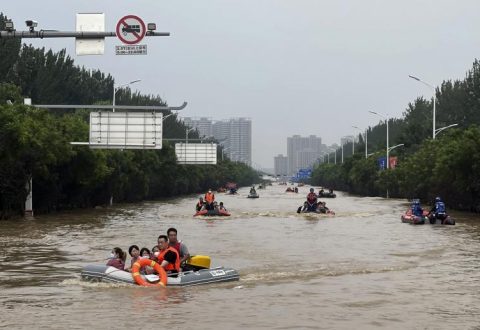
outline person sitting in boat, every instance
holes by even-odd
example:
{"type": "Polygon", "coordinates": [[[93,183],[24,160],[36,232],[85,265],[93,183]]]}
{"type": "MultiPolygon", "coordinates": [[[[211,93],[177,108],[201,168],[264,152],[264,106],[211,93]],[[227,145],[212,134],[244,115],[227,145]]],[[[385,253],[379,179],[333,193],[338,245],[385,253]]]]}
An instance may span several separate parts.
{"type": "Polygon", "coordinates": [[[329,189],[329,194],[332,195],[334,194],[333,189],[329,189]]]}
{"type": "Polygon", "coordinates": [[[445,204],[440,197],[436,197],[435,199],[435,203],[430,211],[430,213],[429,214],[434,216],[435,218],[443,221],[447,217],[446,213],[446,209],[445,204]]]}
{"type": "Polygon", "coordinates": [[[213,204],[215,200],[215,196],[210,188],[207,193],[206,193],[204,197],[206,209],[208,210],[212,210],[213,208],[213,204]]]}
{"type": "Polygon", "coordinates": [[[176,273],[180,272],[180,258],[179,254],[175,248],[169,246],[168,239],[167,235],[161,235],[158,237],[158,241],[159,253],[157,259],[159,264],[164,268],[167,273],[176,273]]]}
{"type": "Polygon", "coordinates": [[[196,211],[198,212],[204,209],[205,207],[205,203],[203,197],[199,197],[199,200],[196,205],[196,211]]]}
{"type": "Polygon", "coordinates": [[[159,254],[159,249],[158,245],[154,245],[156,246],[152,247],[151,254],[151,258],[149,259],[153,260],[157,260],[157,258],[159,254]]]}
{"type": "Polygon", "coordinates": [[[183,242],[179,241],[178,240],[177,235],[178,233],[176,229],[172,227],[167,230],[167,233],[169,242],[169,246],[175,248],[179,254],[180,258],[180,264],[182,265],[190,256],[189,251],[187,247],[183,242]]]}
{"type": "Polygon", "coordinates": [[[106,265],[114,267],[120,270],[124,270],[125,266],[126,254],[121,248],[117,247],[115,247],[111,252],[111,254],[109,260],[106,265]]]}
{"type": "Polygon", "coordinates": [[[223,211],[228,212],[226,208],[224,206],[223,202],[220,202],[218,209],[223,211]]]}
{"type": "Polygon", "coordinates": [[[317,211],[321,213],[328,213],[329,209],[330,208],[326,207],[326,202],[318,201],[317,206],[317,211]]]}
{"type": "Polygon", "coordinates": [[[324,194],[325,193],[323,188],[320,188],[318,195],[320,197],[322,197],[324,194]]]}
{"type": "Polygon", "coordinates": [[[308,207],[308,211],[315,211],[317,207],[317,196],[314,192],[314,188],[310,188],[310,191],[306,198],[307,198],[308,207]]]}
{"type": "Polygon", "coordinates": [[[296,193],[298,193],[298,188],[296,186],[294,189],[295,194],[296,193]]]}
{"type": "MultiPolygon", "coordinates": [[[[140,257],[138,258],[145,259],[153,259],[152,255],[149,249],[145,247],[143,247],[140,251],[140,257]]],[[[141,271],[142,274],[152,274],[154,273],[154,269],[153,268],[149,266],[145,266],[141,271]]]]}
{"type": "Polygon", "coordinates": [[[145,247],[144,247],[140,249],[140,257],[143,258],[150,259],[151,257],[151,253],[149,249],[145,247]]]}
{"type": "Polygon", "coordinates": [[[131,262],[130,267],[128,267],[124,270],[131,272],[131,268],[132,268],[134,263],[138,260],[139,260],[140,254],[140,250],[138,246],[136,245],[131,245],[128,250],[129,254],[131,258],[131,262]]]}
{"type": "Polygon", "coordinates": [[[250,193],[251,195],[255,195],[256,193],[255,186],[252,186],[251,190],[250,188],[250,193]]]}
{"type": "Polygon", "coordinates": [[[421,206],[420,202],[418,199],[414,199],[412,202],[411,207],[411,211],[414,216],[422,217],[423,215],[423,210],[421,206]]]}

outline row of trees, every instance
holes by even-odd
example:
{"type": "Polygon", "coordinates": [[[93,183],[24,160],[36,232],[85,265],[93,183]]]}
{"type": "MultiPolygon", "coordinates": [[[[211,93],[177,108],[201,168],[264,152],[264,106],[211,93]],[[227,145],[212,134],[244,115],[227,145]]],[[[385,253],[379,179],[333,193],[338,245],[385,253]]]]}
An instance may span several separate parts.
{"type": "MultiPolygon", "coordinates": [[[[186,126],[175,116],[170,116],[164,121],[163,132],[165,140],[161,150],[97,150],[70,145],[70,141],[87,141],[89,133],[88,110],[68,110],[53,111],[37,109],[23,105],[23,97],[29,97],[39,104],[111,104],[114,78],[96,70],[91,71],[74,65],[74,61],[63,50],[57,53],[24,45],[17,39],[0,39],[0,133],[0,219],[23,214],[25,200],[28,190],[25,185],[33,176],[34,208],[36,213],[68,208],[90,207],[109,203],[112,196],[115,202],[125,201],[129,202],[199,192],[220,186],[231,180],[243,186],[258,182],[258,174],[247,165],[226,160],[216,165],[203,166],[177,165],[173,142],[184,138],[186,126]]],[[[159,96],[136,94],[127,88],[117,91],[117,104],[128,105],[167,105],[159,96]]],[[[0,13],[0,30],[4,27],[5,17],[0,13]]],[[[191,132],[192,139],[198,138],[198,132],[191,132]]]]}
{"type": "MultiPolygon", "coordinates": [[[[386,123],[382,122],[378,125],[368,129],[368,151],[378,150],[376,154],[366,159],[363,153],[351,154],[351,143],[344,147],[344,152],[347,156],[343,164],[321,164],[314,169],[312,180],[314,184],[329,186],[356,194],[372,196],[384,196],[388,194],[394,197],[419,198],[428,203],[437,195],[442,196],[450,207],[465,210],[480,211],[480,177],[478,173],[480,153],[480,63],[476,60],[462,81],[444,81],[436,91],[436,127],[439,128],[458,123],[458,128],[451,128],[437,135],[436,140],[431,140],[433,101],[420,98],[409,104],[402,119],[390,119],[390,146],[403,143],[404,147],[395,149],[391,155],[398,157],[398,167],[387,171],[378,170],[377,157],[385,156],[386,134],[386,123]]],[[[356,150],[365,148],[364,136],[360,135],[356,150]]]]}

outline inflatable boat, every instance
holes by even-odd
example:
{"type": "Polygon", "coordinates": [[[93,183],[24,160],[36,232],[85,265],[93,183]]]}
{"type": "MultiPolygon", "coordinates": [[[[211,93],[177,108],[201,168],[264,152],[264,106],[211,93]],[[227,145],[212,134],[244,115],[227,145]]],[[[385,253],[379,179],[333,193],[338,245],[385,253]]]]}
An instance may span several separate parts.
{"type": "Polygon", "coordinates": [[[429,223],[432,224],[452,225],[453,225],[457,224],[456,223],[454,219],[451,216],[447,215],[446,216],[444,220],[436,218],[434,214],[430,214],[428,217],[429,223]]]}
{"type": "Polygon", "coordinates": [[[401,220],[403,223],[418,224],[425,224],[425,223],[428,218],[427,219],[428,212],[426,211],[424,211],[422,216],[417,216],[412,214],[412,210],[410,209],[409,209],[401,216],[401,220]]]}
{"type": "MultiPolygon", "coordinates": [[[[195,266],[193,261],[186,265],[195,269],[182,272],[173,276],[166,276],[166,286],[190,286],[214,283],[233,281],[239,280],[239,274],[235,269],[226,267],[206,268],[195,266]]],[[[123,283],[137,285],[140,283],[145,286],[156,286],[162,280],[160,276],[154,274],[148,275],[136,273],[132,273],[109,266],[103,265],[94,265],[86,265],[81,272],[81,278],[86,281],[116,283],[123,283]],[[134,279],[134,275],[139,278],[134,279]]],[[[210,262],[209,257],[203,256],[195,256],[191,259],[204,260],[208,257],[208,267],[210,262]]],[[[151,260],[144,259],[154,264],[151,260]]]]}
{"type": "Polygon", "coordinates": [[[249,198],[259,198],[259,195],[257,193],[253,193],[251,194],[250,194],[246,197],[249,198]]]}
{"type": "Polygon", "coordinates": [[[224,210],[200,210],[202,211],[198,211],[193,215],[196,216],[230,216],[230,213],[224,210]]]}
{"type": "Polygon", "coordinates": [[[319,198],[336,198],[336,194],[332,192],[333,193],[327,192],[320,192],[318,195],[319,198]]]}

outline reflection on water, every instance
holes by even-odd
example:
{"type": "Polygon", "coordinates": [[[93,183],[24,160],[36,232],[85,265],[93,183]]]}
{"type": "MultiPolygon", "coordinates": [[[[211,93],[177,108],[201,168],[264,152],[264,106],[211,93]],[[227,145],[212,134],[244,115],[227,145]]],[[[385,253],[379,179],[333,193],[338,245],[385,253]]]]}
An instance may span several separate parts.
{"type": "Polygon", "coordinates": [[[223,218],[193,217],[196,196],[160,202],[147,202],[131,205],[117,205],[112,208],[39,216],[34,220],[0,222],[0,307],[8,313],[2,314],[0,326],[19,328],[136,328],[169,322],[169,328],[197,327],[202,328],[259,328],[370,329],[375,327],[398,329],[468,329],[480,325],[480,254],[480,221],[475,214],[453,213],[457,221],[457,226],[417,226],[401,223],[400,216],[407,206],[404,200],[352,197],[339,193],[337,199],[327,199],[327,206],[337,213],[333,216],[295,213],[310,187],[302,187],[299,194],[284,193],[284,186],[268,186],[259,199],[247,199],[248,188],[242,189],[235,196],[216,194],[233,215],[223,218]],[[179,230],[179,236],[193,253],[212,256],[212,266],[223,265],[234,267],[240,271],[241,281],[186,288],[144,288],[122,284],[83,282],[79,277],[82,267],[90,263],[104,263],[112,247],[118,246],[125,250],[132,244],[152,248],[158,236],[173,226],[179,230]]]}

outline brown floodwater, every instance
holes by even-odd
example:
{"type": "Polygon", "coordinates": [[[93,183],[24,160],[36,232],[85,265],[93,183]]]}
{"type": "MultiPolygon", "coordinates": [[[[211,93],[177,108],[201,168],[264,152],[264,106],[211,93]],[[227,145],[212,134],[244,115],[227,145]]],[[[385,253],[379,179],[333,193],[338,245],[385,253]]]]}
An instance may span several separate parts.
{"type": "Polygon", "coordinates": [[[308,192],[308,187],[302,187],[299,194],[285,193],[285,186],[274,185],[259,191],[260,199],[247,199],[248,188],[241,188],[238,195],[217,194],[217,200],[221,200],[232,213],[232,217],[207,219],[192,217],[197,196],[116,206],[109,208],[38,216],[33,220],[0,221],[0,327],[34,329],[116,329],[120,328],[227,329],[477,329],[480,323],[480,220],[478,215],[452,212],[457,222],[457,226],[425,225],[417,226],[401,223],[400,216],[407,206],[405,200],[354,197],[339,193],[337,199],[327,199],[327,205],[337,213],[333,218],[323,215],[301,215],[294,213],[308,192]],[[105,263],[112,248],[118,246],[126,251],[131,243],[150,248],[156,243],[156,238],[172,226],[178,229],[180,237],[192,253],[212,256],[212,266],[231,266],[240,272],[240,281],[192,287],[163,289],[85,282],[80,279],[81,268],[88,263],[105,263]]]}

